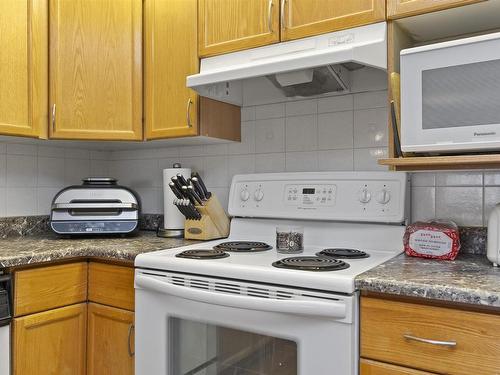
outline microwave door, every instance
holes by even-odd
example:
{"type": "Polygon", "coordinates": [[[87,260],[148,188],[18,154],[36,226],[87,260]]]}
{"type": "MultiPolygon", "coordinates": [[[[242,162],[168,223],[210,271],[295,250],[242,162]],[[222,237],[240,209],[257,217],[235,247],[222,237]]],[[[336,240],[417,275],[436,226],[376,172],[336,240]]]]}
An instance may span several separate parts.
{"type": "Polygon", "coordinates": [[[471,44],[464,43],[440,48],[440,44],[411,50],[401,54],[402,130],[402,151],[423,152],[451,152],[500,150],[500,85],[500,39],[492,39],[481,43],[471,44]]]}
{"type": "Polygon", "coordinates": [[[201,284],[191,288],[178,284],[172,284],[168,277],[136,271],[136,373],[179,375],[221,375],[237,373],[284,373],[288,375],[302,375],[328,373],[331,369],[332,356],[341,374],[352,375],[357,373],[357,347],[356,325],[350,320],[357,319],[357,315],[348,317],[354,312],[355,297],[343,296],[338,300],[320,300],[303,303],[299,301],[280,300],[284,303],[272,304],[278,300],[218,292],[201,288],[201,284]]]}

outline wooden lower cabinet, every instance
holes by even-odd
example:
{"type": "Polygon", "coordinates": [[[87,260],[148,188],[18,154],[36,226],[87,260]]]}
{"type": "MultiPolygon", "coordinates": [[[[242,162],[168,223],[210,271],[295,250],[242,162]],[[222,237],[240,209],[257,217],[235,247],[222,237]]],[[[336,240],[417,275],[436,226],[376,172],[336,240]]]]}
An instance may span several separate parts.
{"type": "Polygon", "coordinates": [[[13,319],[13,375],[84,375],[86,371],[86,345],[87,303],[82,303],[13,319]]]}
{"type": "Polygon", "coordinates": [[[398,366],[375,361],[364,359],[360,359],[360,375],[432,375],[432,373],[426,372],[398,366]]]}
{"type": "Polygon", "coordinates": [[[360,345],[361,357],[376,361],[395,364],[404,367],[443,374],[466,375],[486,375],[499,374],[500,358],[500,314],[461,310],[449,307],[445,307],[402,301],[398,301],[362,296],[360,316],[360,345]]]}
{"type": "Polygon", "coordinates": [[[88,308],[88,328],[87,345],[88,349],[87,364],[87,374],[92,375],[130,375],[134,374],[134,344],[133,340],[134,328],[134,312],[98,304],[93,303],[89,303],[88,308]]]}

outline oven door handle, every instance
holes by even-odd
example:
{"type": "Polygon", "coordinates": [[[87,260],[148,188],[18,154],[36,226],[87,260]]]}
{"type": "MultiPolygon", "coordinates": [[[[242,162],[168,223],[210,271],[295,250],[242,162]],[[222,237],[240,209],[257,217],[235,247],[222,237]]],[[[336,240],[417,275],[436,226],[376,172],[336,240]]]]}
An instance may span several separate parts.
{"type": "Polygon", "coordinates": [[[214,305],[218,305],[236,308],[282,313],[329,318],[342,319],[346,317],[346,304],[342,301],[324,301],[271,299],[220,293],[212,291],[208,291],[170,284],[154,277],[136,274],[135,281],[136,286],[145,289],[181,298],[214,305]]]}

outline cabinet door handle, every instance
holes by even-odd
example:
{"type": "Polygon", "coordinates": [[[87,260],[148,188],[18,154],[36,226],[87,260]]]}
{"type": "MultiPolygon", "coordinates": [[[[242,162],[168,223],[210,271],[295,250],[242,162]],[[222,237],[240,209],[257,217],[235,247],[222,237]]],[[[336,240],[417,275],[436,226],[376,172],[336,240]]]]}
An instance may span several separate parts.
{"type": "Polygon", "coordinates": [[[442,341],[423,338],[422,338],[407,334],[404,334],[403,337],[408,340],[415,341],[423,343],[425,343],[433,345],[449,347],[456,347],[458,342],[454,341],[442,341]]]}
{"type": "Polygon", "coordinates": [[[269,0],[268,5],[268,28],[270,33],[274,32],[273,31],[272,18],[272,13],[274,2],[274,0],[269,0]]]}
{"type": "Polygon", "coordinates": [[[280,9],[281,15],[281,27],[282,29],[286,29],[285,9],[286,1],[288,0],[281,0],[281,11],[280,9]]]}
{"type": "Polygon", "coordinates": [[[55,132],[56,113],[56,106],[55,102],[52,106],[52,116],[51,120],[52,132],[55,132]]]}
{"type": "Polygon", "coordinates": [[[191,128],[192,126],[190,113],[190,109],[193,102],[191,99],[192,98],[189,98],[187,104],[187,126],[191,128]]]}
{"type": "Polygon", "coordinates": [[[131,342],[132,334],[135,330],[135,326],[136,325],[132,324],[129,326],[128,335],[128,353],[130,357],[133,357],[135,354],[135,352],[132,346],[131,342]]]}

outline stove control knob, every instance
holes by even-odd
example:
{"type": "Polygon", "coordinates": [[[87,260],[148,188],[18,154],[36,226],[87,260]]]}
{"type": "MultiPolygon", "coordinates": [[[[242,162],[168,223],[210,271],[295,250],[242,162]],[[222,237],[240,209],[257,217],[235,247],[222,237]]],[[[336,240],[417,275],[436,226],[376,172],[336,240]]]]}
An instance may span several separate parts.
{"type": "Polygon", "coordinates": [[[258,202],[262,200],[264,196],[264,193],[262,189],[260,188],[258,188],[254,193],[254,197],[255,201],[259,201],[258,202]]]}
{"type": "Polygon", "coordinates": [[[358,198],[359,202],[364,203],[368,203],[371,199],[371,194],[367,188],[362,188],[359,193],[358,198]]]}
{"type": "Polygon", "coordinates": [[[390,201],[391,197],[389,190],[383,189],[377,193],[376,199],[378,203],[383,204],[383,205],[388,203],[390,201]]]}
{"type": "Polygon", "coordinates": [[[242,201],[246,201],[250,198],[250,194],[248,190],[245,188],[243,188],[240,193],[240,198],[242,201]]]}

